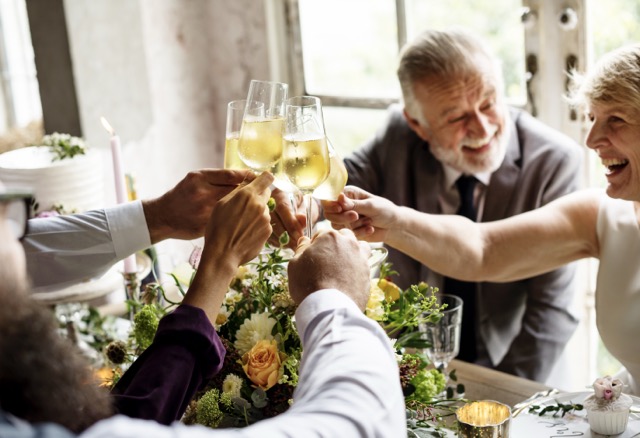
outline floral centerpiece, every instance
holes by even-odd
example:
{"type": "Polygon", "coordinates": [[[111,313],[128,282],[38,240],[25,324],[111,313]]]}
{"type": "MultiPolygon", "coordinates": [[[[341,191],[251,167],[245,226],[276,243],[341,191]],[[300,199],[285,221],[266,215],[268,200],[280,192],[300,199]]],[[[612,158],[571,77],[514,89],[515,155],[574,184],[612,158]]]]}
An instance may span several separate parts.
{"type": "MultiPolygon", "coordinates": [[[[303,351],[294,320],[296,306],[289,294],[286,273],[286,263],[293,254],[288,249],[273,249],[240,268],[230,285],[215,323],[216,329],[227,351],[222,369],[191,402],[182,420],[188,424],[198,423],[211,427],[242,427],[286,411],[292,402],[293,391],[298,383],[298,369],[303,351]]],[[[440,416],[451,407],[441,395],[445,389],[447,378],[441,371],[428,366],[428,359],[418,351],[426,346],[418,327],[429,319],[437,319],[441,316],[433,288],[423,283],[403,291],[391,281],[390,276],[395,274],[388,264],[382,264],[379,278],[372,280],[370,297],[366,310],[366,315],[377,321],[390,336],[390,341],[397,354],[401,381],[409,414],[408,427],[420,436],[439,436],[438,427],[440,416]]],[[[103,332],[95,347],[106,353],[113,371],[113,384],[132,360],[151,344],[160,317],[176,303],[167,298],[164,287],[156,282],[148,285],[139,301],[130,302],[135,314],[129,340],[110,342],[103,332]]],[[[171,275],[182,293],[193,277],[199,259],[197,250],[192,256],[190,268],[182,267],[171,275]]],[[[104,325],[101,319],[91,331],[98,333],[95,327],[104,325]]],[[[465,389],[459,385],[456,392],[463,393],[465,389]]],[[[452,398],[454,390],[449,388],[448,398],[452,398]]],[[[455,382],[455,372],[448,377],[455,382]]],[[[93,313],[93,320],[100,319],[93,313]]]]}

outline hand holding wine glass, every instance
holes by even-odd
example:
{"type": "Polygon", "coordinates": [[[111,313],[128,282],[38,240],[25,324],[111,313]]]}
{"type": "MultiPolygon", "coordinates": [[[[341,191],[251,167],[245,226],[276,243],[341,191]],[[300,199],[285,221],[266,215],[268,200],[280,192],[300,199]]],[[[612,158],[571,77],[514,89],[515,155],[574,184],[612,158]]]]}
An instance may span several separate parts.
{"type": "Polygon", "coordinates": [[[285,130],[282,154],[282,169],[290,182],[304,194],[304,201],[306,206],[307,218],[306,235],[311,237],[312,221],[311,207],[312,203],[311,194],[326,179],[330,172],[330,159],[324,127],[321,102],[319,98],[311,96],[299,96],[288,99],[285,112],[286,116],[285,130]]]}

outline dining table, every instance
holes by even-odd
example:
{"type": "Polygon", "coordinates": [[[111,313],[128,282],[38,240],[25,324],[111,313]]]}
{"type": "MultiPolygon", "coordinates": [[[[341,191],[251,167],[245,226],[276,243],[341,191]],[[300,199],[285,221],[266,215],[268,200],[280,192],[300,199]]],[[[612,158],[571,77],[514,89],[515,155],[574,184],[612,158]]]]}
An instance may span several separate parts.
{"type": "Polygon", "coordinates": [[[516,376],[478,365],[458,360],[453,360],[448,367],[448,371],[455,370],[457,378],[457,382],[465,385],[465,398],[469,400],[494,400],[503,403],[512,407],[536,393],[551,390],[552,388],[539,382],[516,376]]]}

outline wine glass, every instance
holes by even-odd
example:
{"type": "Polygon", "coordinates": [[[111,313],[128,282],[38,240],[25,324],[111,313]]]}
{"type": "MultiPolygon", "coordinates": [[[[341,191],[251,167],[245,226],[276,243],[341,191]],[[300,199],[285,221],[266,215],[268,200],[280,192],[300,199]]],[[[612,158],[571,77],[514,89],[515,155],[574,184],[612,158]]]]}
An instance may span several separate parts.
{"type": "Polygon", "coordinates": [[[443,317],[437,322],[428,322],[419,325],[419,329],[430,346],[424,350],[426,354],[436,368],[445,371],[450,361],[459,354],[463,303],[462,299],[454,295],[442,294],[437,297],[439,305],[446,305],[445,309],[441,311],[443,317]]]}
{"type": "Polygon", "coordinates": [[[343,191],[348,179],[348,174],[342,158],[335,150],[328,138],[327,139],[327,144],[330,160],[330,172],[327,178],[313,192],[313,197],[320,200],[336,201],[338,199],[338,195],[343,191]]]}
{"type": "MultiPolygon", "coordinates": [[[[247,102],[246,98],[241,100],[233,100],[227,104],[226,134],[225,139],[224,169],[237,169],[241,170],[248,169],[247,165],[241,160],[238,154],[238,146],[241,128],[247,102]]],[[[254,113],[260,113],[260,109],[264,108],[263,102],[253,102],[255,109],[254,113]]]]}
{"type": "Polygon", "coordinates": [[[264,171],[273,169],[282,157],[283,143],[284,109],[287,93],[288,85],[283,83],[265,81],[251,80],[243,117],[238,144],[238,155],[247,167],[258,173],[264,171]]]}
{"type": "Polygon", "coordinates": [[[330,159],[324,127],[321,102],[319,98],[312,96],[297,96],[287,100],[285,113],[286,117],[285,130],[282,155],[282,169],[291,183],[303,193],[307,216],[306,236],[310,237],[312,228],[311,219],[312,201],[311,197],[314,190],[323,183],[330,173],[330,159]]]}

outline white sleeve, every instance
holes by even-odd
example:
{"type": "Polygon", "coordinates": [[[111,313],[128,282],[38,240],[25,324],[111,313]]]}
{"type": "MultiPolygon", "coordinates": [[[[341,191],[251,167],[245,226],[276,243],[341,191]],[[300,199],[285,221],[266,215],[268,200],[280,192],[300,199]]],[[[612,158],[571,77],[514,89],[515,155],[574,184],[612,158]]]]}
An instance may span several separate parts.
{"type": "Polygon", "coordinates": [[[304,350],[298,386],[294,394],[294,404],[287,412],[242,429],[211,430],[200,427],[190,427],[177,423],[165,428],[151,421],[135,420],[119,416],[99,422],[82,434],[81,438],[118,438],[144,436],[186,438],[262,438],[292,438],[296,437],[323,438],[353,438],[357,437],[380,438],[406,437],[405,405],[400,385],[398,367],[387,336],[377,323],[364,316],[351,299],[337,290],[321,290],[306,298],[296,311],[296,319],[304,350]]]}
{"type": "Polygon", "coordinates": [[[119,260],[151,245],[150,239],[141,201],[136,201],[100,210],[95,210],[80,214],[69,215],[29,220],[27,234],[22,241],[27,260],[27,270],[32,282],[34,292],[41,292],[48,289],[62,287],[100,276],[119,260]]]}

